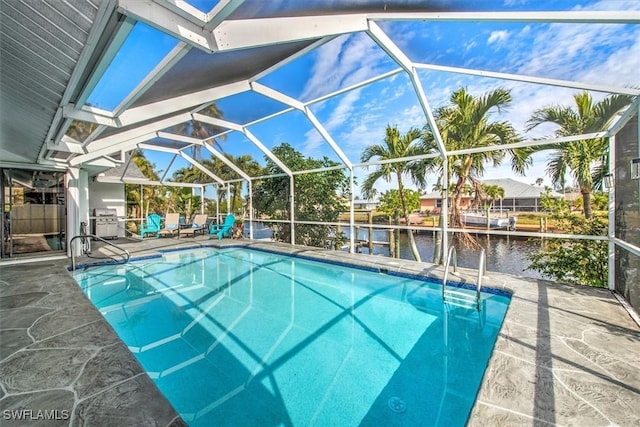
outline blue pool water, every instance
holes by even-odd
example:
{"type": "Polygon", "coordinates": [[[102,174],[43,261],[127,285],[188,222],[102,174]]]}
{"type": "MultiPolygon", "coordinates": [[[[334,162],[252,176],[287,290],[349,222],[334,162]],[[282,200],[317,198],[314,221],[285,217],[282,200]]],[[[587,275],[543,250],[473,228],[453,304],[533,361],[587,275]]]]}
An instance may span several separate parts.
{"type": "Polygon", "coordinates": [[[189,426],[231,425],[298,426],[465,425],[509,302],[508,296],[482,293],[481,310],[443,303],[440,284],[249,249],[232,248],[223,250],[205,249],[165,253],[162,257],[90,269],[74,275],[85,293],[105,317],[189,426]]]}

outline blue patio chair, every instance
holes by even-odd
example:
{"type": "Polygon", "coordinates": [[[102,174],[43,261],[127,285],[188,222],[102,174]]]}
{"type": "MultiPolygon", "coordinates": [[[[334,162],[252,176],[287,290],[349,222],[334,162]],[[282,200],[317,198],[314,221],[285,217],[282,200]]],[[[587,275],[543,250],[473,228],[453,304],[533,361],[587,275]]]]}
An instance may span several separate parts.
{"type": "Polygon", "coordinates": [[[222,225],[216,224],[212,224],[210,228],[210,234],[209,239],[212,239],[213,235],[217,234],[218,240],[222,240],[223,236],[226,234],[228,234],[230,238],[232,234],[232,228],[235,222],[235,216],[232,214],[228,214],[225,219],[224,223],[222,225]]]}
{"type": "Polygon", "coordinates": [[[157,235],[160,230],[161,226],[161,217],[156,214],[151,214],[146,217],[145,223],[141,224],[140,233],[141,239],[144,239],[146,233],[153,233],[157,235]]]}

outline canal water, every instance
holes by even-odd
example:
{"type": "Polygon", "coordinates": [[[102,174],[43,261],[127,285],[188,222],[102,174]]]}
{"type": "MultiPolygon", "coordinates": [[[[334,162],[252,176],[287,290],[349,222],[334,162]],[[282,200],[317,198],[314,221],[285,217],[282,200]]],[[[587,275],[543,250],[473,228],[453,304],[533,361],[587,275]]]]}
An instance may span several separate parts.
{"type": "MultiPolygon", "coordinates": [[[[481,245],[485,249],[487,270],[532,278],[543,278],[537,271],[527,269],[530,264],[528,256],[538,252],[541,247],[541,240],[521,237],[474,235],[481,245]]],[[[427,262],[433,262],[435,246],[435,239],[432,231],[425,231],[414,235],[422,261],[427,262]]],[[[459,267],[477,269],[479,262],[480,250],[457,246],[457,262],[459,267]]],[[[408,240],[407,234],[402,233],[400,239],[400,258],[405,259],[414,259],[408,240]]],[[[263,224],[254,224],[254,238],[271,238],[271,230],[263,224]]],[[[374,230],[374,241],[388,241],[388,232],[381,230],[374,230]]],[[[389,246],[376,246],[373,251],[374,255],[389,256],[389,246]]],[[[357,239],[368,240],[368,229],[360,229],[357,239]]],[[[368,248],[364,247],[361,252],[368,253],[368,248]]],[[[349,237],[349,229],[343,230],[349,237]]]]}

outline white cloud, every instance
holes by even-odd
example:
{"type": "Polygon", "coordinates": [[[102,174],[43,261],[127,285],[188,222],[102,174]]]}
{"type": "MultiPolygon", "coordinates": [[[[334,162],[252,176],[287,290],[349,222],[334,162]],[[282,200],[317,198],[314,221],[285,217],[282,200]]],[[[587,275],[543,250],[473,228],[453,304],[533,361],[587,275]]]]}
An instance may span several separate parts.
{"type": "Polygon", "coordinates": [[[339,37],[317,49],[314,64],[311,70],[311,75],[301,95],[301,99],[308,100],[363,81],[380,74],[381,68],[385,62],[389,60],[385,53],[366,34],[354,34],[339,37]]]}
{"type": "MultiPolygon", "coordinates": [[[[518,30],[492,31],[486,43],[500,46],[502,54],[493,61],[495,68],[488,69],[534,76],[619,87],[640,85],[637,71],[640,67],[640,30],[629,30],[629,26],[609,24],[529,24],[518,30]]],[[[390,79],[394,84],[378,92],[375,99],[364,99],[362,89],[342,96],[324,124],[352,161],[357,162],[365,145],[381,142],[387,123],[397,125],[403,132],[412,126],[422,127],[426,121],[419,105],[403,105],[399,108],[393,101],[405,98],[403,92],[412,88],[401,83],[400,74],[390,79]]],[[[452,91],[465,86],[473,95],[480,95],[498,87],[505,87],[512,90],[513,106],[498,119],[510,121],[522,135],[527,122],[534,110],[550,105],[570,105],[577,90],[541,85],[439,72],[419,71],[427,98],[433,110],[446,103],[452,91]]],[[[307,99],[370,77],[378,72],[382,60],[379,49],[372,49],[370,40],[351,38],[342,40],[318,55],[312,78],[305,89],[307,99]],[[374,58],[365,57],[373,52],[374,58]]],[[[484,178],[511,177],[531,183],[541,176],[546,186],[551,184],[545,170],[549,152],[536,155],[534,165],[528,169],[526,177],[515,177],[508,162],[497,168],[488,167],[484,178]]],[[[640,3],[635,1],[598,2],[582,10],[638,10],[640,3]]],[[[528,139],[552,135],[555,127],[543,124],[524,136],[528,139]]],[[[316,132],[308,132],[306,144],[311,148],[325,143],[316,132]]],[[[380,191],[394,187],[395,183],[381,183],[380,191]]],[[[360,184],[368,172],[360,170],[357,174],[360,184]]],[[[400,34],[399,38],[410,38],[408,32],[400,34]]],[[[464,47],[473,47],[475,42],[469,42],[464,47]]],[[[603,96],[594,92],[594,97],[603,96]]]]}
{"type": "Polygon", "coordinates": [[[492,31],[487,41],[488,44],[491,44],[500,42],[504,42],[508,39],[510,34],[508,31],[504,30],[499,30],[501,31],[492,31]]]}

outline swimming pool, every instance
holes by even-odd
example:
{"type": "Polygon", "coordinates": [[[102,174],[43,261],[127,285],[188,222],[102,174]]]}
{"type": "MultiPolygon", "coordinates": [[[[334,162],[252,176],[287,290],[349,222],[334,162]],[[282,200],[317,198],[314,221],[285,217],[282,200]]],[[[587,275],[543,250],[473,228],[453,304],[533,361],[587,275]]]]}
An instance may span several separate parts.
{"type": "Polygon", "coordinates": [[[79,285],[119,335],[186,422],[192,425],[465,425],[510,299],[504,295],[483,292],[481,310],[443,303],[441,285],[435,281],[419,280],[244,248],[206,249],[164,253],[162,257],[92,268],[74,275],[79,285]]]}

